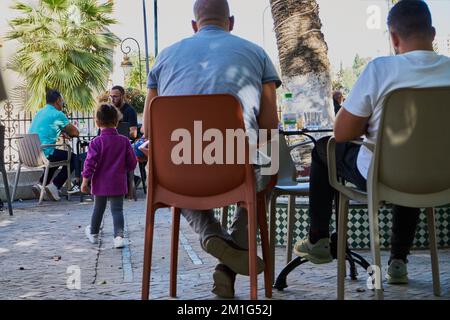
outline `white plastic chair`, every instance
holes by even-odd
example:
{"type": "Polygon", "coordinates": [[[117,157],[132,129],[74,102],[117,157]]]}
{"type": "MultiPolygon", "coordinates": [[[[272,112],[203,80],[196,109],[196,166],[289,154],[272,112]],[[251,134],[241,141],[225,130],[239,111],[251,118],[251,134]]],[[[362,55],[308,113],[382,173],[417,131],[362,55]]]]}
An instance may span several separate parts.
{"type": "Polygon", "coordinates": [[[450,127],[448,123],[450,116],[450,87],[442,88],[410,89],[399,89],[389,94],[384,103],[376,145],[359,142],[374,151],[367,182],[367,193],[338,183],[335,154],[336,139],[331,138],[328,144],[328,163],[330,184],[340,193],[338,237],[338,299],[344,299],[345,256],[348,216],[348,203],[350,199],[368,203],[371,249],[375,270],[375,294],[377,299],[383,299],[378,218],[379,205],[386,203],[418,208],[427,208],[427,216],[429,232],[434,295],[440,296],[440,284],[434,212],[434,207],[448,204],[450,200],[450,127]]]}
{"type": "MultiPolygon", "coordinates": [[[[279,167],[277,183],[272,192],[270,202],[270,209],[269,236],[270,250],[273,264],[275,264],[276,224],[276,202],[278,197],[284,195],[288,196],[288,204],[287,208],[288,216],[287,223],[286,246],[286,264],[290,262],[292,258],[293,236],[293,232],[295,221],[295,203],[296,197],[309,197],[309,181],[305,181],[299,182],[296,177],[297,171],[291,155],[292,150],[302,145],[313,143],[312,141],[303,142],[289,147],[284,136],[280,136],[279,143],[279,167]]],[[[273,272],[275,272],[274,265],[272,267],[273,272]]]]}
{"type": "MultiPolygon", "coordinates": [[[[48,144],[42,145],[37,134],[24,134],[16,137],[18,138],[18,144],[19,162],[15,177],[12,199],[13,202],[14,200],[22,166],[32,169],[41,168],[45,169],[43,182],[43,186],[47,180],[49,169],[53,167],[67,166],[68,176],[66,183],[67,190],[70,190],[71,186],[71,182],[70,175],[71,177],[70,165],[72,150],[70,146],[66,144],[48,144]],[[67,150],[68,154],[68,159],[63,161],[55,162],[51,162],[44,156],[43,149],[49,147],[61,147],[67,150]]],[[[39,199],[39,204],[41,204],[44,197],[45,188],[42,188],[39,199]]],[[[67,195],[68,199],[70,200],[70,194],[67,195]]]]}

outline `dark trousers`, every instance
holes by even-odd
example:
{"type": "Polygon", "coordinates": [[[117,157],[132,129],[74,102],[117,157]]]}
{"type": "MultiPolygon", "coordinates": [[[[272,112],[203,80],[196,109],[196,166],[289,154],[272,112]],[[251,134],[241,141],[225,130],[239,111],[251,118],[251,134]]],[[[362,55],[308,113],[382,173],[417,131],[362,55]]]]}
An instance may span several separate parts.
{"type": "Polygon", "coordinates": [[[111,208],[111,212],[113,220],[114,236],[115,237],[119,236],[124,238],[124,226],[123,205],[123,201],[124,197],[122,196],[95,196],[94,205],[94,210],[91,219],[91,234],[98,234],[100,229],[101,224],[106,207],[108,199],[109,199],[111,208]]]}
{"type": "MultiPolygon", "coordinates": [[[[63,166],[57,176],[53,180],[53,182],[58,189],[62,187],[66,181],[68,177],[67,170],[67,166],[63,166]]],[[[63,161],[68,159],[68,152],[63,150],[55,149],[52,155],[48,156],[48,160],[51,162],[56,162],[63,161]]],[[[70,168],[71,174],[75,169],[78,163],[76,156],[73,152],[71,155],[70,168]]],[[[48,185],[52,179],[53,176],[58,168],[54,167],[50,168],[47,179],[45,185],[48,185]]],[[[44,174],[43,174],[40,179],[41,184],[44,178],[44,174]]]]}
{"type": "MultiPolygon", "coordinates": [[[[329,228],[332,212],[332,206],[336,193],[329,183],[328,175],[327,156],[327,143],[330,137],[326,137],[319,140],[312,152],[312,160],[310,176],[310,204],[309,208],[310,216],[310,238],[313,243],[322,238],[329,237],[329,228]]],[[[394,205],[393,208],[393,223],[391,239],[391,259],[406,259],[414,239],[419,217],[420,209],[414,208],[410,208],[394,205]]],[[[352,143],[338,143],[336,146],[336,161],[338,175],[347,181],[355,185],[362,190],[366,191],[366,180],[359,172],[357,168],[357,158],[360,146],[352,143]]]]}

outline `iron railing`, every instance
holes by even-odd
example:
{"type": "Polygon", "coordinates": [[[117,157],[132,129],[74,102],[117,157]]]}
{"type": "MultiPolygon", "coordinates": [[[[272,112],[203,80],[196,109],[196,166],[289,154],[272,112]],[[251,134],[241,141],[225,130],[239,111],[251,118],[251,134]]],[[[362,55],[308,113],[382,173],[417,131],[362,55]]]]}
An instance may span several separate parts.
{"type": "MultiPolygon", "coordinates": [[[[0,121],[5,127],[5,145],[4,153],[6,169],[10,171],[19,161],[18,155],[17,140],[14,138],[18,135],[27,133],[30,127],[34,113],[27,111],[20,111],[16,110],[10,101],[5,101],[0,107],[0,121]]],[[[80,136],[85,137],[89,139],[97,135],[93,114],[78,112],[68,113],[68,118],[80,131],[80,136]]],[[[76,150],[76,139],[72,139],[70,142],[74,151],[76,150]]]]}

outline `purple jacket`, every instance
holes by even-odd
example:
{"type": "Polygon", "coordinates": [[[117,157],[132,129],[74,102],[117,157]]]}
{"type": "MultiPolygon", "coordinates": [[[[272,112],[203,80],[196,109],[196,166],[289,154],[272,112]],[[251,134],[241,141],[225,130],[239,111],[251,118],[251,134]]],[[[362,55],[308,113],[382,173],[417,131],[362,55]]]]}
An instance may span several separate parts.
{"type": "Polygon", "coordinates": [[[85,159],[82,175],[85,178],[91,178],[91,194],[98,196],[115,196],[124,195],[128,193],[127,177],[127,173],[135,169],[137,162],[135,154],[129,141],[125,136],[119,135],[115,128],[106,128],[101,131],[101,135],[97,137],[90,142],[86,160],[85,159]]]}

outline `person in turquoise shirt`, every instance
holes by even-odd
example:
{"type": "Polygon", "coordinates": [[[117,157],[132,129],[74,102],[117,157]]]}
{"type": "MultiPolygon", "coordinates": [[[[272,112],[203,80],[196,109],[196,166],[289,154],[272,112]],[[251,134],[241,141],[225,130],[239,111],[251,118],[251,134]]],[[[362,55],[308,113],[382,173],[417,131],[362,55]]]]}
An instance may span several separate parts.
{"type": "MultiPolygon", "coordinates": [[[[62,134],[69,137],[75,137],[79,135],[78,129],[72,125],[67,117],[62,111],[64,104],[64,100],[61,94],[56,90],[51,89],[47,92],[46,99],[46,106],[36,113],[33,119],[28,134],[38,134],[41,144],[55,144],[59,136],[62,134]]],[[[53,179],[52,183],[50,183],[54,174],[58,168],[54,167],[49,170],[47,181],[43,183],[44,176],[42,175],[40,179],[40,184],[33,185],[33,190],[38,197],[43,187],[44,187],[49,198],[55,201],[60,200],[59,191],[68,178],[67,173],[67,168],[63,167],[57,176],[53,179]]],[[[68,159],[68,152],[51,147],[43,150],[45,155],[50,162],[56,162],[68,159]]],[[[77,163],[76,159],[76,155],[72,153],[70,168],[72,173],[77,163]]]]}

